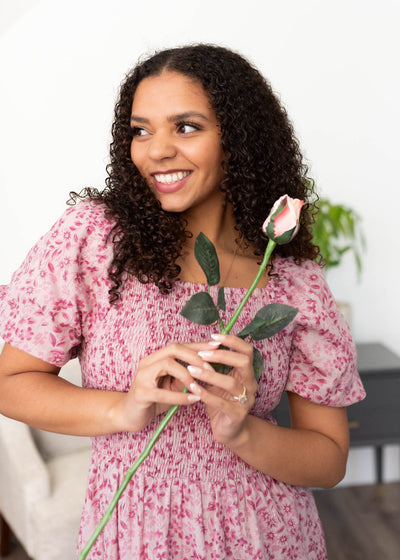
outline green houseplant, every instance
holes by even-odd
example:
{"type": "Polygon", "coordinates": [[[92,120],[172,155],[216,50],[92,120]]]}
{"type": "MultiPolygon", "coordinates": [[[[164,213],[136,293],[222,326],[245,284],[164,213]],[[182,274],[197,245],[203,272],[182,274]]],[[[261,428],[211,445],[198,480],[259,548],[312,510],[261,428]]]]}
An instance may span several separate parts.
{"type": "Polygon", "coordinates": [[[352,208],[338,204],[333,204],[328,198],[320,198],[317,203],[319,210],[315,217],[315,222],[313,225],[313,235],[314,241],[320,248],[327,269],[336,267],[340,264],[345,253],[349,252],[353,254],[357,271],[358,277],[360,277],[362,270],[362,262],[361,255],[365,247],[365,241],[361,226],[361,218],[352,208]]]}

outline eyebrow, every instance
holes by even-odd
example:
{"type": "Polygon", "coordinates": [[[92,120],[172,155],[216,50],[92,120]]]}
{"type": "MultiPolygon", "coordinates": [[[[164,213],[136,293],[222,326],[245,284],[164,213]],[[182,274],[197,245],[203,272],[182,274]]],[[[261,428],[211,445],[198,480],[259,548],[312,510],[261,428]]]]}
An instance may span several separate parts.
{"type": "MultiPolygon", "coordinates": [[[[167,119],[168,122],[174,122],[191,118],[200,118],[204,120],[209,120],[206,116],[200,113],[193,111],[187,111],[185,112],[168,116],[167,119]]],[[[144,124],[149,124],[149,119],[141,117],[136,115],[131,115],[131,122],[143,123],[144,124]]]]}

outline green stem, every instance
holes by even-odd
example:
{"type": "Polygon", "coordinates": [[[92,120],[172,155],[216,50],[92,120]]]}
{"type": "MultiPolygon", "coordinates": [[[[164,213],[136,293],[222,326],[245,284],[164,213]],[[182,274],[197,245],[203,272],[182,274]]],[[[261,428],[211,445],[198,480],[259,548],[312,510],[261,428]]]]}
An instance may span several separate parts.
{"type": "Polygon", "coordinates": [[[256,287],[260,280],[265,270],[276,244],[273,240],[269,239],[267,247],[265,252],[264,257],[257,274],[253,282],[230,320],[227,324],[221,331],[222,334],[228,334],[234,325],[240,314],[244,306],[256,287]]]}
{"type": "MultiPolygon", "coordinates": [[[[138,468],[148,456],[159,436],[177,411],[180,405],[173,405],[168,411],[163,419],[158,426],[156,430],[141,454],[128,470],[122,482],[109,505],[106,512],[87,543],[78,556],[78,560],[82,560],[86,558],[90,550],[108,522],[111,518],[114,510],[123,492],[138,468]]],[[[182,392],[187,393],[188,389],[184,387],[182,392]]]]}

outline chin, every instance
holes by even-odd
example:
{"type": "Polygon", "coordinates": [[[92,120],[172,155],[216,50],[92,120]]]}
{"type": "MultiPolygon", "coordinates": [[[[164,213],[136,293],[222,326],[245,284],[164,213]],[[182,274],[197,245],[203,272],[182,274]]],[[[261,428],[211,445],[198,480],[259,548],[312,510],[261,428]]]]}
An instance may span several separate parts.
{"type": "Polygon", "coordinates": [[[175,201],[170,198],[166,197],[160,197],[157,192],[155,196],[159,202],[162,208],[165,212],[176,213],[180,213],[184,212],[188,210],[188,205],[181,201],[175,200],[175,201]]]}
{"type": "Polygon", "coordinates": [[[165,212],[174,213],[183,213],[188,209],[185,207],[180,207],[182,206],[163,204],[161,202],[161,206],[162,208],[165,212]]]}

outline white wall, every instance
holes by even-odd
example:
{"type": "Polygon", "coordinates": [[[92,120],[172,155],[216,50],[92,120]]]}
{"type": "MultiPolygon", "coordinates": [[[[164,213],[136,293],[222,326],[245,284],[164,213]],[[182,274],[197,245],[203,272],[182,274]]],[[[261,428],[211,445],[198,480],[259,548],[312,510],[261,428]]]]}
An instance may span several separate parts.
{"type": "MultiPolygon", "coordinates": [[[[148,2],[129,0],[0,0],[0,248],[1,252],[0,283],[6,283],[31,245],[61,214],[69,191],[89,185],[103,187],[114,99],[124,73],[140,55],[152,49],[198,41],[215,42],[238,50],[251,59],[269,79],[288,109],[321,194],[357,209],[362,217],[368,248],[365,258],[362,280],[357,283],[353,262],[349,257],[342,267],[328,276],[335,297],[352,303],[354,335],[357,341],[381,341],[400,355],[400,302],[398,279],[400,275],[398,231],[398,147],[400,83],[398,68],[399,39],[397,31],[400,9],[397,0],[279,0],[249,0],[242,2],[235,0],[155,0],[148,2]]],[[[368,475],[354,453],[349,463],[356,480],[368,475]]],[[[398,454],[389,450],[392,457],[388,477],[399,477],[398,454]]]]}

